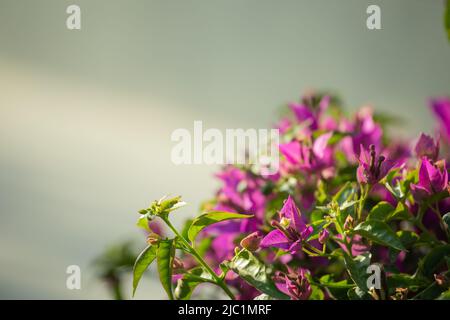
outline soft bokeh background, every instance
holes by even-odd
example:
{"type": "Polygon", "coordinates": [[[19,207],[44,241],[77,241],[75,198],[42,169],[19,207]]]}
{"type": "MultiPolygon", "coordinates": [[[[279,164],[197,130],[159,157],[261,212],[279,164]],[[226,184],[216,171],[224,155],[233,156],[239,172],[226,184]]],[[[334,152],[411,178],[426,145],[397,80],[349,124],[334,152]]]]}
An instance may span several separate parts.
{"type": "MultiPolygon", "coordinates": [[[[328,89],[340,94],[351,111],[365,102],[405,119],[405,125],[399,132],[405,136],[413,136],[420,131],[430,131],[433,123],[426,105],[428,96],[450,94],[450,47],[443,28],[443,0],[334,1],[268,0],[121,0],[72,1],[54,0],[0,0],[0,298],[31,298],[50,299],[109,298],[104,285],[95,278],[91,260],[111,243],[127,239],[144,240],[135,226],[138,210],[163,194],[182,195],[191,204],[180,213],[177,223],[196,212],[201,200],[211,196],[216,185],[212,175],[216,168],[209,166],[174,166],[170,160],[170,133],[178,127],[192,128],[194,120],[203,120],[205,127],[230,128],[265,128],[274,122],[277,107],[298,98],[307,88],[328,89]],[[370,31],[365,28],[366,9],[369,4],[379,4],[382,9],[382,31],[370,31]],[[76,3],[82,9],[82,31],[70,31],[65,28],[66,6],[76,3]],[[66,267],[72,263],[82,268],[82,290],[66,290],[66,267]]],[[[148,278],[138,292],[137,298],[163,298],[164,294],[155,279],[148,278]]]]}

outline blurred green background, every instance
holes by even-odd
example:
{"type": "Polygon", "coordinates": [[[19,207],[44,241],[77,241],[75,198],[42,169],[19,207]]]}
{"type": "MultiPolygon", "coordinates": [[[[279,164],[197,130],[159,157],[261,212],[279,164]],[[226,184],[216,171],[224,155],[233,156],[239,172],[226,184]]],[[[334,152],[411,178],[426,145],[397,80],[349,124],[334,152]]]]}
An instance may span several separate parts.
{"type": "MultiPolygon", "coordinates": [[[[350,111],[365,103],[405,119],[404,126],[395,130],[396,134],[412,137],[421,131],[431,131],[433,121],[426,104],[429,96],[450,94],[450,48],[443,26],[444,2],[440,0],[345,0],[335,1],[313,0],[157,0],[98,0],[94,1],[32,0],[0,0],[0,299],[28,298],[51,299],[110,298],[105,287],[95,276],[91,261],[110,244],[126,239],[135,239],[137,244],[144,246],[143,239],[135,225],[138,210],[164,194],[181,195],[191,204],[178,214],[178,223],[196,213],[200,201],[212,196],[217,183],[211,175],[218,168],[210,166],[175,166],[170,162],[171,132],[180,127],[191,129],[195,120],[203,120],[205,127],[228,128],[266,128],[275,121],[278,107],[299,97],[308,88],[326,89],[339,94],[350,111]],[[82,13],[82,31],[71,31],[66,28],[66,6],[78,3],[82,13]],[[366,9],[369,4],[379,4],[382,11],[382,30],[370,31],[366,28],[366,9]],[[82,290],[66,290],[66,267],[72,264],[80,265],[82,272],[82,290]]],[[[164,294],[156,279],[149,277],[138,291],[137,298],[163,298],[164,294]]]]}

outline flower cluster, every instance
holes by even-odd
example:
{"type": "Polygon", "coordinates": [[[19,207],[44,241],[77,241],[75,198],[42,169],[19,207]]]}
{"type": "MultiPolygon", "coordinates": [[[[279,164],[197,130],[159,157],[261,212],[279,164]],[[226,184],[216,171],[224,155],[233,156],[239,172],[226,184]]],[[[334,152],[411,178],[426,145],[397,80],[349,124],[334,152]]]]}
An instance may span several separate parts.
{"type": "MultiPolygon", "coordinates": [[[[438,98],[430,101],[430,108],[437,121],[436,132],[430,135],[422,134],[414,143],[389,136],[388,127],[390,119],[377,114],[369,107],[361,108],[354,116],[346,117],[336,98],[326,95],[310,94],[303,97],[300,102],[289,105],[289,112],[276,126],[281,134],[279,149],[281,155],[279,171],[272,175],[265,175],[252,166],[225,166],[217,176],[222,184],[213,200],[204,203],[202,210],[206,212],[186,225],[187,235],[175,231],[177,247],[182,253],[174,261],[185,270],[172,279],[176,298],[189,298],[192,293],[183,294],[186,284],[195,276],[196,281],[215,282],[230,297],[240,299],[397,299],[432,299],[450,296],[449,284],[450,247],[449,242],[450,204],[448,174],[450,155],[450,98],[438,98]],[[378,274],[381,287],[369,286],[367,268],[371,265],[380,265],[384,270],[378,274]]],[[[161,212],[157,202],[152,209],[140,213],[161,212]]],[[[171,298],[170,285],[162,283],[171,298]]],[[[170,208],[177,206],[178,197],[170,208]]],[[[167,215],[162,218],[168,224],[167,215]]]]}

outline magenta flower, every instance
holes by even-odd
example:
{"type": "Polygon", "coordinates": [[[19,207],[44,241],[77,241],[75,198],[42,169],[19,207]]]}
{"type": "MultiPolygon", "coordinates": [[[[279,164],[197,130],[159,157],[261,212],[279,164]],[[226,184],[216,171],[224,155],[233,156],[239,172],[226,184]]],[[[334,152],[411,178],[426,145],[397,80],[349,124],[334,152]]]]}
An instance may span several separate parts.
{"type": "Polygon", "coordinates": [[[279,271],[275,275],[274,280],[276,285],[279,290],[289,296],[294,300],[307,300],[311,296],[312,290],[311,286],[306,276],[308,270],[300,268],[296,271],[288,268],[288,274],[279,271]]]}
{"type": "Polygon", "coordinates": [[[275,128],[279,129],[280,134],[285,134],[291,127],[291,123],[289,119],[285,118],[282,118],[275,126],[275,128]]]}
{"type": "Polygon", "coordinates": [[[294,113],[298,122],[303,124],[307,124],[312,130],[317,130],[318,126],[318,124],[317,117],[309,107],[305,105],[301,104],[293,103],[294,104],[290,104],[290,108],[294,113]]]}
{"type": "Polygon", "coordinates": [[[443,98],[438,98],[430,100],[430,106],[432,110],[435,114],[439,122],[441,134],[446,141],[450,143],[450,97],[441,97],[443,98]]]}
{"type": "Polygon", "coordinates": [[[448,172],[447,172],[445,160],[443,160],[433,163],[425,157],[423,157],[419,171],[419,180],[417,184],[410,184],[411,191],[413,195],[416,200],[422,200],[434,194],[438,193],[442,191],[447,187],[448,183],[448,172]]]}
{"type": "Polygon", "coordinates": [[[415,152],[418,158],[426,157],[433,161],[436,161],[439,155],[439,141],[435,142],[433,138],[423,133],[422,132],[416,144],[415,148],[415,152]]]}
{"type": "Polygon", "coordinates": [[[405,142],[399,141],[391,141],[393,142],[389,143],[383,151],[384,155],[388,158],[397,163],[405,163],[408,161],[412,154],[410,144],[405,142]]]}
{"type": "Polygon", "coordinates": [[[311,147],[304,145],[306,144],[295,141],[279,145],[280,152],[284,155],[286,159],[291,165],[296,166],[304,170],[311,170],[313,171],[323,169],[332,165],[333,161],[332,149],[328,146],[328,142],[332,135],[332,131],[321,135],[316,139],[311,147]]]}
{"type": "Polygon", "coordinates": [[[347,155],[348,159],[353,162],[357,160],[356,158],[360,151],[360,144],[365,146],[374,144],[378,150],[381,146],[383,131],[380,125],[376,123],[373,117],[373,110],[369,107],[363,108],[357,113],[354,122],[342,120],[341,123],[341,131],[350,133],[350,137],[346,137],[340,142],[340,146],[347,155]]]}
{"type": "Polygon", "coordinates": [[[262,240],[260,244],[261,248],[271,247],[275,247],[286,250],[292,254],[294,254],[302,248],[302,241],[305,241],[313,231],[312,227],[305,224],[302,220],[300,211],[296,206],[292,198],[289,196],[285,202],[282,209],[279,214],[280,222],[274,221],[271,223],[276,229],[267,234],[262,240]]]}
{"type": "Polygon", "coordinates": [[[225,209],[224,211],[234,212],[251,213],[255,215],[255,218],[249,219],[245,219],[239,222],[229,221],[224,224],[239,224],[241,232],[255,231],[263,220],[267,198],[262,194],[262,179],[255,177],[248,173],[232,166],[228,166],[220,173],[216,176],[223,181],[223,185],[218,194],[219,203],[216,207],[216,209],[225,209]]]}
{"type": "Polygon", "coordinates": [[[293,103],[289,105],[295,116],[297,120],[300,124],[306,125],[305,129],[305,133],[309,132],[308,128],[311,130],[315,130],[319,129],[320,119],[322,115],[328,108],[330,101],[330,96],[324,96],[315,108],[310,106],[310,103],[304,101],[300,104],[298,103],[293,103]]]}
{"type": "Polygon", "coordinates": [[[211,248],[212,250],[207,253],[207,257],[212,261],[219,262],[227,259],[231,259],[233,255],[233,251],[236,246],[234,242],[238,234],[236,233],[224,233],[219,235],[211,242],[211,248]]]}
{"type": "Polygon", "coordinates": [[[378,183],[394,166],[393,161],[387,160],[381,155],[377,157],[374,145],[370,145],[370,153],[361,145],[360,146],[359,165],[357,171],[357,177],[358,181],[362,184],[368,184],[372,185],[378,183]]]}

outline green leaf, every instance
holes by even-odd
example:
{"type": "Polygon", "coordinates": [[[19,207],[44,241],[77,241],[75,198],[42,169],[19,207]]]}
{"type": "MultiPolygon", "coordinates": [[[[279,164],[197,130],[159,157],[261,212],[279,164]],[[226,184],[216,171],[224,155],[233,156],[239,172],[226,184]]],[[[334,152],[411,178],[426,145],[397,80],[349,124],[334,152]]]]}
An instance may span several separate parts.
{"type": "Polygon", "coordinates": [[[338,202],[340,208],[341,207],[345,204],[343,203],[349,202],[351,197],[355,195],[355,189],[349,181],[333,196],[332,200],[338,202]]]}
{"type": "Polygon", "coordinates": [[[450,269],[450,256],[446,256],[445,258],[446,266],[447,264],[447,269],[450,269]]]}
{"type": "Polygon", "coordinates": [[[279,299],[289,299],[289,297],[279,291],[272,280],[268,271],[265,265],[255,257],[252,253],[245,249],[240,250],[228,264],[229,268],[237,274],[244,280],[251,285],[262,292],[272,297],[279,299]]]}
{"type": "Polygon", "coordinates": [[[147,215],[142,215],[138,220],[136,224],[137,226],[149,232],[151,232],[151,229],[149,228],[147,215]]]}
{"type": "Polygon", "coordinates": [[[347,280],[343,280],[335,282],[330,274],[326,274],[319,279],[320,284],[324,287],[325,287],[328,292],[331,296],[333,298],[338,300],[347,299],[348,299],[347,293],[349,288],[352,288],[356,286],[353,283],[351,284],[348,283],[347,280]]]}
{"type": "Polygon", "coordinates": [[[344,257],[345,264],[348,272],[350,276],[360,290],[364,292],[368,292],[367,283],[367,277],[368,279],[367,269],[370,264],[371,255],[370,253],[366,253],[358,256],[353,259],[350,256],[346,255],[344,257]]]}
{"type": "Polygon", "coordinates": [[[227,220],[233,219],[237,219],[250,218],[254,215],[247,215],[236,213],[225,212],[219,211],[213,211],[211,212],[205,213],[196,218],[192,223],[190,227],[188,232],[188,236],[190,241],[194,241],[199,232],[206,227],[215,223],[227,220]]]}
{"type": "Polygon", "coordinates": [[[385,186],[390,193],[397,199],[400,200],[401,198],[402,200],[405,195],[402,189],[401,185],[399,181],[397,181],[395,185],[391,185],[390,183],[386,183],[385,186]]]}
{"type": "Polygon", "coordinates": [[[359,202],[358,200],[354,200],[357,193],[354,185],[347,181],[344,186],[333,196],[332,201],[328,206],[329,206],[331,210],[336,216],[337,223],[336,227],[339,233],[343,233],[342,227],[348,215],[351,215],[354,210],[352,208],[355,204],[359,202]],[[335,210],[336,204],[339,208],[339,210],[335,210]]]}
{"type": "Polygon", "coordinates": [[[414,232],[405,230],[401,230],[396,233],[398,237],[406,249],[412,246],[420,239],[418,235],[414,232]]]}
{"type": "Polygon", "coordinates": [[[409,220],[411,219],[411,215],[409,212],[408,208],[401,202],[400,201],[394,211],[390,213],[386,219],[386,223],[387,222],[394,220],[409,220]]]}
{"type": "Polygon", "coordinates": [[[161,211],[161,212],[168,213],[186,205],[186,202],[182,201],[181,200],[181,196],[176,196],[178,197],[175,197],[168,199],[163,198],[159,200],[159,207],[161,211]]]}
{"type": "Polygon", "coordinates": [[[416,289],[425,285],[426,285],[426,282],[408,274],[400,273],[392,273],[394,274],[390,274],[387,278],[387,286],[392,289],[392,292],[389,293],[393,295],[395,287],[396,288],[403,288],[416,289]]]}
{"type": "Polygon", "coordinates": [[[209,237],[204,237],[206,238],[202,238],[197,244],[195,249],[201,257],[204,257],[205,255],[209,249],[213,240],[213,239],[209,237]]]}
{"type": "Polygon", "coordinates": [[[367,218],[367,220],[378,220],[383,221],[387,218],[390,213],[394,211],[394,207],[390,204],[388,202],[382,201],[376,205],[372,208],[367,218]]]}
{"type": "Polygon", "coordinates": [[[385,223],[379,220],[370,220],[363,222],[356,226],[353,231],[358,234],[372,241],[382,245],[391,247],[400,250],[406,250],[400,240],[391,228],[385,223]]]}
{"type": "Polygon", "coordinates": [[[386,222],[393,220],[410,220],[411,216],[408,210],[403,203],[399,202],[395,209],[392,205],[385,201],[381,201],[372,208],[366,220],[378,220],[386,222]]]}
{"type": "Polygon", "coordinates": [[[450,244],[439,246],[432,249],[419,263],[419,270],[420,274],[426,277],[431,278],[434,272],[439,265],[440,264],[445,262],[445,258],[450,256],[450,244]]]}
{"type": "Polygon", "coordinates": [[[359,202],[359,200],[347,201],[349,200],[345,201],[344,200],[344,204],[343,202],[342,205],[338,208],[343,211],[344,210],[349,208],[353,206],[359,202]]]}
{"type": "Polygon", "coordinates": [[[195,289],[202,281],[185,279],[186,278],[180,278],[182,279],[178,279],[176,289],[175,287],[174,295],[177,300],[189,300],[192,294],[195,289]]]}
{"type": "Polygon", "coordinates": [[[328,198],[328,193],[326,189],[326,184],[322,181],[324,180],[319,180],[316,190],[314,194],[316,199],[317,204],[323,204],[328,198]]]}
{"type": "Polygon", "coordinates": [[[151,245],[149,245],[140,253],[135,262],[133,269],[133,291],[132,295],[134,296],[139,282],[143,274],[154,260],[156,257],[156,247],[151,245]]]}
{"type": "Polygon", "coordinates": [[[422,291],[415,296],[414,295],[413,300],[433,300],[439,297],[445,289],[437,284],[436,282],[432,282],[431,284],[422,291]]]}
{"type": "Polygon", "coordinates": [[[336,282],[333,281],[330,274],[326,274],[319,279],[319,282],[323,285],[329,288],[334,288],[341,289],[345,288],[347,289],[354,286],[355,285],[349,284],[348,285],[347,280],[343,280],[336,282]]]}
{"type": "Polygon", "coordinates": [[[316,209],[312,211],[310,218],[311,222],[313,223],[320,220],[323,220],[324,214],[325,216],[325,211],[323,210],[318,210],[316,209]]]}
{"type": "Polygon", "coordinates": [[[450,300],[450,289],[447,289],[449,290],[443,292],[437,299],[438,300],[450,300]]]}
{"type": "Polygon", "coordinates": [[[177,285],[174,292],[175,298],[179,300],[189,300],[193,292],[198,285],[206,282],[215,283],[210,274],[200,267],[197,267],[184,274],[182,278],[177,280],[177,285]]]}
{"type": "Polygon", "coordinates": [[[310,294],[309,300],[324,300],[325,295],[324,294],[322,290],[317,286],[313,285],[311,285],[311,290],[312,288],[311,296],[310,294]]]}
{"type": "Polygon", "coordinates": [[[190,226],[192,223],[193,219],[187,219],[184,223],[180,233],[181,233],[182,237],[184,237],[186,240],[188,237],[188,233],[190,226]]]}
{"type": "Polygon", "coordinates": [[[157,266],[161,283],[167,294],[170,300],[173,300],[172,285],[173,258],[175,253],[175,247],[173,238],[172,239],[164,240],[160,241],[159,246],[157,252],[157,266]]]}

